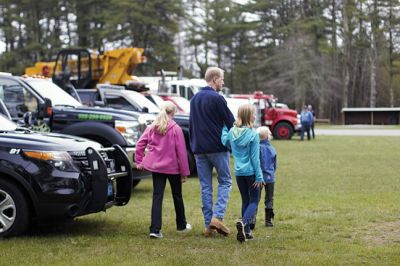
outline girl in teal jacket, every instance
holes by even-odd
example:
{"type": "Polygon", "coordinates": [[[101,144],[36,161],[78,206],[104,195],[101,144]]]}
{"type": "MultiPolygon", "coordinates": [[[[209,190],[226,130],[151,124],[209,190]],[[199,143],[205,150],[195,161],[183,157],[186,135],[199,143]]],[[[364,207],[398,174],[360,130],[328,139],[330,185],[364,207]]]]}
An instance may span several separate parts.
{"type": "Polygon", "coordinates": [[[259,153],[259,135],[252,127],[255,120],[255,106],[248,104],[239,107],[238,112],[238,117],[233,126],[229,131],[226,127],[224,127],[221,138],[222,143],[226,146],[230,146],[231,148],[234,159],[234,171],[242,200],[242,219],[237,222],[236,226],[238,231],[237,236],[238,241],[242,242],[253,238],[250,227],[250,224],[253,218],[256,213],[260,190],[263,184],[263,176],[260,164],[259,153]]]}

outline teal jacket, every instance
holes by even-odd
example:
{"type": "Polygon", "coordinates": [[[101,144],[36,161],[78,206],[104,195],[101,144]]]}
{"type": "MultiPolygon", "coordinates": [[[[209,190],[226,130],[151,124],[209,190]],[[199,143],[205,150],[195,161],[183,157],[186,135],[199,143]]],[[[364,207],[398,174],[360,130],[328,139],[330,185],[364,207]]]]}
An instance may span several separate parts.
{"type": "Polygon", "coordinates": [[[260,152],[259,136],[255,130],[251,128],[245,127],[238,127],[234,126],[228,131],[226,125],[223,129],[221,139],[223,145],[228,146],[230,145],[234,159],[234,172],[236,176],[250,176],[255,175],[256,179],[256,182],[263,182],[263,176],[260,164],[260,160],[259,156],[260,152]]]}

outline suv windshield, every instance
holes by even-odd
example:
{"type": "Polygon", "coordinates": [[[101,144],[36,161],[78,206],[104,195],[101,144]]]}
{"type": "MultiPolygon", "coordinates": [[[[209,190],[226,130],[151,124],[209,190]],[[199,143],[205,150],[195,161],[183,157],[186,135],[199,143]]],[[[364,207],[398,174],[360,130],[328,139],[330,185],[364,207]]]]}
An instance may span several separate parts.
{"type": "Polygon", "coordinates": [[[42,79],[34,79],[30,78],[24,80],[33,88],[43,97],[49,98],[51,101],[53,106],[62,105],[64,105],[76,107],[81,106],[81,103],[80,103],[66,92],[51,81],[50,80],[42,79]]]}
{"type": "Polygon", "coordinates": [[[188,100],[185,98],[176,96],[176,97],[174,96],[170,98],[172,99],[172,100],[176,102],[177,105],[181,108],[182,108],[185,113],[190,113],[190,104],[189,100],[188,100]]]}
{"type": "Polygon", "coordinates": [[[0,113],[0,131],[12,131],[16,129],[17,128],[16,124],[11,121],[2,115],[0,113]]]}

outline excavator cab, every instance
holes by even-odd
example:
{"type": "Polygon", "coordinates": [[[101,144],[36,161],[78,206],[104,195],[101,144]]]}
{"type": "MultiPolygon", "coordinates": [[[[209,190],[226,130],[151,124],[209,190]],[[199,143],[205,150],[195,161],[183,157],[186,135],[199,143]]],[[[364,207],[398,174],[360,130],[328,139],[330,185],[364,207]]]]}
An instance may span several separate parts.
{"type": "Polygon", "coordinates": [[[56,84],[65,89],[68,87],[81,88],[93,87],[92,86],[93,79],[92,74],[92,69],[91,52],[86,49],[65,49],[60,51],[57,55],[56,63],[53,74],[53,80],[56,84]]]}

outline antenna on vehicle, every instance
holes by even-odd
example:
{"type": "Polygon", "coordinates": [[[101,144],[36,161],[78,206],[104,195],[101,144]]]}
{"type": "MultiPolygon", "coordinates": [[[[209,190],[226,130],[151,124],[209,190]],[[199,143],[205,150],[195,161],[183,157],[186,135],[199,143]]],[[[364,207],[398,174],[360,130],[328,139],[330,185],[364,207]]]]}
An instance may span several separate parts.
{"type": "Polygon", "coordinates": [[[159,86],[158,91],[159,93],[163,93],[167,92],[166,80],[165,75],[166,75],[164,70],[162,68],[159,72],[161,75],[161,80],[159,82],[159,86]]]}
{"type": "Polygon", "coordinates": [[[178,80],[182,80],[183,78],[183,73],[184,67],[181,65],[179,65],[177,69],[178,71],[178,80]]]}

